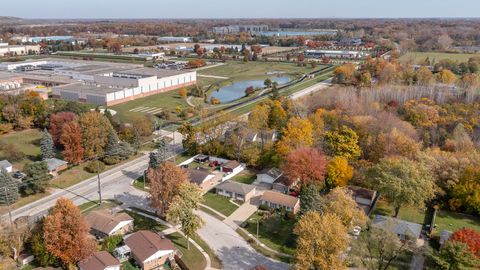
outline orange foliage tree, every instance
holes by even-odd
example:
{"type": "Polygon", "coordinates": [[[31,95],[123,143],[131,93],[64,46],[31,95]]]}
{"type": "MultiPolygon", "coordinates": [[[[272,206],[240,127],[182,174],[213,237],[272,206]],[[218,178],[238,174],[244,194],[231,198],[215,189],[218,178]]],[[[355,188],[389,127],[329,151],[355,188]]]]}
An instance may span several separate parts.
{"type": "Polygon", "coordinates": [[[60,143],[60,139],[62,135],[63,131],[63,126],[67,123],[72,121],[76,119],[76,114],[71,112],[58,112],[60,113],[53,114],[50,116],[50,120],[49,131],[56,146],[57,144],[57,147],[60,143]]]}
{"type": "Polygon", "coordinates": [[[60,143],[63,145],[64,149],[62,152],[64,159],[70,163],[75,164],[79,163],[83,159],[84,153],[84,149],[82,146],[82,139],[81,128],[77,122],[71,120],[71,122],[64,124],[62,129],[62,133],[60,139],[60,143]]]}
{"type": "Polygon", "coordinates": [[[472,229],[468,228],[465,228],[454,232],[450,240],[453,241],[461,242],[467,244],[468,247],[470,252],[478,258],[480,258],[480,233],[472,229]]]}
{"type": "Polygon", "coordinates": [[[327,162],[325,157],[318,149],[312,148],[302,148],[291,151],[287,156],[285,164],[283,167],[283,171],[286,176],[291,179],[299,179],[303,185],[303,183],[323,183],[325,179],[326,168],[327,162]]]}

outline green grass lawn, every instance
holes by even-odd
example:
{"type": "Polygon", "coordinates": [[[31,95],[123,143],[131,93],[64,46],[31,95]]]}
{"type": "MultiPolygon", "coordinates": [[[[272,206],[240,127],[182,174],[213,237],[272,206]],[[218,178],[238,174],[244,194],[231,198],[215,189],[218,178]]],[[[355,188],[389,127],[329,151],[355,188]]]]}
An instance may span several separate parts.
{"type": "MultiPolygon", "coordinates": [[[[403,220],[420,224],[424,224],[425,214],[426,214],[425,210],[420,209],[415,207],[405,206],[400,209],[400,210],[398,218],[403,220]]],[[[383,215],[388,216],[392,216],[394,215],[394,211],[393,207],[389,206],[385,201],[379,201],[375,210],[374,213],[375,214],[383,215]]]]}
{"type": "Polygon", "coordinates": [[[293,229],[296,221],[293,219],[286,219],[282,214],[277,214],[269,218],[265,218],[259,215],[259,212],[255,212],[247,221],[247,225],[245,229],[255,237],[257,232],[257,220],[260,220],[259,227],[259,240],[267,246],[277,251],[288,254],[293,255],[295,251],[295,237],[293,233],[293,229]]]}
{"type": "Polygon", "coordinates": [[[102,204],[100,205],[99,206],[98,201],[90,201],[78,206],[82,213],[85,214],[90,213],[88,212],[94,211],[108,209],[113,208],[119,205],[120,204],[115,201],[111,200],[102,200],[102,204]]]}
{"type": "Polygon", "coordinates": [[[134,229],[135,231],[144,230],[149,230],[157,232],[162,231],[168,228],[167,226],[163,225],[152,219],[131,211],[124,211],[128,214],[134,219],[134,229]]]}
{"type": "Polygon", "coordinates": [[[198,244],[202,247],[202,248],[209,256],[211,260],[211,266],[214,268],[218,269],[222,269],[222,263],[218,257],[216,255],[213,250],[209,247],[207,243],[205,243],[203,239],[202,240],[198,234],[191,238],[198,244]]]}
{"type": "Polygon", "coordinates": [[[428,57],[431,61],[435,60],[435,62],[439,62],[441,60],[445,59],[449,59],[461,62],[466,62],[471,57],[476,56],[480,56],[480,54],[455,53],[428,52],[410,52],[401,56],[400,60],[405,62],[407,61],[411,61],[415,64],[419,64],[424,62],[424,60],[428,57]]]}
{"type": "Polygon", "coordinates": [[[266,249],[258,244],[245,233],[242,229],[238,228],[236,231],[239,235],[247,241],[250,245],[253,248],[258,252],[268,257],[287,263],[291,263],[291,258],[283,256],[278,255],[266,249]]]}
{"type": "Polygon", "coordinates": [[[228,217],[229,216],[238,208],[238,206],[230,202],[228,198],[218,195],[212,192],[208,192],[203,196],[204,200],[203,204],[204,204],[214,209],[219,212],[228,217]]]}
{"type": "Polygon", "coordinates": [[[438,210],[435,222],[436,227],[435,230],[436,234],[440,234],[442,230],[456,231],[465,227],[474,229],[480,232],[480,218],[474,216],[458,213],[442,210],[438,210]]]}
{"type": "Polygon", "coordinates": [[[230,180],[235,181],[241,183],[248,184],[252,184],[256,179],[256,174],[252,171],[248,170],[244,170],[230,179],[230,180]]]}
{"type": "MultiPolygon", "coordinates": [[[[5,143],[3,144],[13,145],[15,149],[21,151],[25,156],[25,158],[19,161],[11,162],[15,169],[22,170],[25,164],[29,162],[36,161],[40,160],[40,141],[43,135],[41,131],[37,129],[30,129],[21,131],[9,133],[0,137],[0,142],[5,143]]],[[[0,160],[7,159],[2,151],[0,151],[0,160]]]]}
{"type": "Polygon", "coordinates": [[[174,244],[177,248],[177,249],[181,251],[183,255],[181,258],[185,263],[189,269],[194,270],[201,270],[205,269],[206,265],[205,257],[203,255],[193,244],[190,244],[190,249],[187,249],[187,242],[186,238],[179,233],[174,233],[165,236],[170,239],[174,244]]]}

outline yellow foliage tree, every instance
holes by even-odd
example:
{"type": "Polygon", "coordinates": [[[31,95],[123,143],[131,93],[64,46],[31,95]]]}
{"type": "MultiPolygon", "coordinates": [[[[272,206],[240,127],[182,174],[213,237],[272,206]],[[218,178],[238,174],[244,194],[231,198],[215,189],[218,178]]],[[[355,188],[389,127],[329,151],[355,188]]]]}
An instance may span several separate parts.
{"type": "Polygon", "coordinates": [[[441,83],[450,85],[455,83],[457,79],[454,73],[447,69],[444,69],[438,73],[437,77],[437,81],[441,83]]]}
{"type": "Polygon", "coordinates": [[[348,181],[350,181],[353,176],[353,167],[349,165],[347,159],[343,157],[333,157],[329,162],[327,166],[327,182],[330,186],[337,187],[342,187],[347,185],[348,181]]]}
{"type": "Polygon", "coordinates": [[[431,84],[433,80],[433,75],[429,68],[425,66],[421,66],[416,75],[417,79],[417,83],[420,85],[426,86],[431,84]]]}
{"type": "Polygon", "coordinates": [[[322,197],[321,203],[321,211],[324,215],[328,213],[337,215],[340,220],[345,227],[350,228],[354,226],[360,226],[362,227],[366,225],[368,219],[363,210],[359,208],[357,204],[353,198],[351,191],[345,188],[333,188],[326,196],[322,197]]]}
{"type": "Polygon", "coordinates": [[[186,88],[184,87],[179,90],[179,95],[183,98],[187,97],[188,92],[186,88]]]}
{"type": "Polygon", "coordinates": [[[294,233],[298,236],[297,243],[297,250],[295,254],[295,265],[296,269],[346,269],[341,256],[346,250],[349,244],[347,229],[342,223],[340,219],[337,215],[329,213],[322,215],[315,211],[309,211],[299,220],[294,229],[294,233]]]}
{"type": "Polygon", "coordinates": [[[281,139],[277,145],[277,152],[281,155],[285,156],[292,150],[303,147],[304,148],[309,147],[313,145],[313,129],[312,125],[308,119],[302,119],[297,117],[293,117],[288,122],[281,139]]]}

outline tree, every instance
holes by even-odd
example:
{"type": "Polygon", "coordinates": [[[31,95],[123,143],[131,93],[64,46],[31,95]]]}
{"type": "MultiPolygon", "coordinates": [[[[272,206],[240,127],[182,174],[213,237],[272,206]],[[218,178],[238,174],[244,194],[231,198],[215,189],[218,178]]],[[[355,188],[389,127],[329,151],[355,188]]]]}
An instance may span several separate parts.
{"type": "Polygon", "coordinates": [[[443,84],[445,84],[450,85],[455,83],[457,79],[454,73],[447,69],[442,69],[437,75],[437,81],[443,84]]]}
{"type": "Polygon", "coordinates": [[[169,206],[172,202],[174,197],[178,194],[180,185],[183,183],[188,181],[188,178],[185,172],[174,164],[170,162],[164,162],[157,168],[153,169],[149,169],[148,174],[148,178],[150,182],[150,188],[149,192],[151,196],[151,202],[152,206],[156,208],[160,216],[164,216],[169,206]]]}
{"type": "Polygon", "coordinates": [[[190,123],[186,122],[179,128],[179,132],[183,135],[182,143],[183,147],[187,152],[189,155],[197,154],[199,150],[199,145],[196,138],[197,132],[196,128],[190,123]]]}
{"type": "Polygon", "coordinates": [[[370,179],[370,185],[376,188],[387,201],[393,205],[395,212],[394,217],[398,216],[400,208],[405,205],[413,205],[423,207],[425,202],[434,197],[434,190],[433,177],[424,165],[402,157],[391,157],[382,159],[379,163],[369,169],[367,173],[367,179],[370,179]]]}
{"type": "Polygon", "coordinates": [[[179,90],[179,95],[183,98],[187,97],[188,92],[186,88],[184,87],[179,90]]]}
{"type": "Polygon", "coordinates": [[[359,137],[353,130],[343,125],[339,130],[329,131],[324,134],[324,138],[326,146],[330,153],[334,156],[344,157],[349,160],[353,160],[361,155],[361,150],[358,144],[359,137]]]}
{"type": "Polygon", "coordinates": [[[429,68],[425,66],[421,66],[423,67],[420,67],[416,75],[418,85],[427,86],[431,84],[433,80],[433,75],[429,68]]]}
{"type": "Polygon", "coordinates": [[[105,156],[110,157],[121,159],[126,159],[134,153],[135,151],[128,143],[120,141],[115,131],[116,130],[111,129],[108,136],[108,140],[106,145],[105,148],[105,156]]]}
{"type": "Polygon", "coordinates": [[[34,162],[26,164],[24,170],[26,176],[23,180],[24,185],[22,187],[22,193],[29,195],[39,193],[44,193],[49,185],[49,181],[52,177],[48,172],[48,167],[46,161],[37,161],[39,162],[34,162]]]}
{"type": "Polygon", "coordinates": [[[299,269],[313,269],[317,270],[324,269],[340,269],[345,268],[341,256],[346,250],[349,244],[347,227],[343,226],[341,220],[334,214],[329,213],[322,215],[317,212],[307,212],[298,222],[294,229],[294,233],[298,236],[297,241],[297,249],[295,255],[295,266],[299,269]]]}
{"type": "Polygon", "coordinates": [[[435,251],[431,249],[428,254],[427,261],[427,269],[444,270],[458,270],[477,269],[480,265],[480,260],[474,256],[468,249],[467,245],[463,243],[454,241],[447,241],[440,249],[439,251],[435,251]]]}
{"type": "Polygon", "coordinates": [[[462,208],[469,212],[473,212],[480,213],[480,168],[471,166],[465,169],[461,175],[457,184],[452,187],[451,194],[451,198],[449,202],[451,208],[456,209],[462,208]]]}
{"type": "Polygon", "coordinates": [[[300,180],[302,184],[309,183],[315,183],[323,186],[325,178],[326,159],[325,158],[318,149],[308,148],[303,148],[291,151],[287,156],[283,168],[284,173],[289,179],[300,180]]]}
{"type": "Polygon", "coordinates": [[[32,235],[28,242],[32,253],[35,257],[36,262],[42,267],[46,267],[55,264],[57,260],[57,258],[47,250],[43,233],[43,226],[44,220],[39,221],[36,227],[33,231],[32,235]]]}
{"type": "Polygon", "coordinates": [[[53,114],[50,116],[49,123],[49,131],[52,136],[54,142],[58,147],[61,143],[60,140],[63,133],[63,128],[65,124],[75,120],[77,116],[75,113],[69,112],[58,112],[60,113],[53,114]]]}
{"type": "Polygon", "coordinates": [[[271,105],[270,107],[269,116],[269,126],[271,129],[280,130],[284,127],[287,121],[287,113],[283,107],[282,104],[279,100],[274,100],[271,105]]]}
{"type": "Polygon", "coordinates": [[[359,261],[360,264],[368,270],[388,270],[392,264],[396,262],[403,253],[407,250],[408,242],[403,242],[393,233],[389,230],[374,227],[370,227],[369,229],[361,233],[358,240],[353,242],[352,252],[359,261]]]}
{"type": "Polygon", "coordinates": [[[316,211],[320,212],[321,208],[322,197],[322,193],[325,187],[322,183],[307,183],[302,185],[301,186],[299,199],[300,198],[301,203],[300,205],[301,209],[301,213],[304,214],[310,211],[316,211]]]}
{"type": "Polygon", "coordinates": [[[350,191],[344,188],[335,188],[326,195],[321,198],[320,205],[320,212],[323,214],[329,213],[337,215],[340,220],[345,227],[350,228],[354,226],[359,226],[363,227],[366,223],[368,219],[363,210],[364,209],[359,208],[350,191]]]}
{"type": "Polygon", "coordinates": [[[272,80],[269,78],[267,78],[266,80],[265,78],[264,85],[266,88],[270,88],[272,84],[272,80]]]}
{"type": "Polygon", "coordinates": [[[468,246],[468,250],[475,256],[480,259],[480,233],[472,229],[468,228],[464,228],[462,229],[454,232],[449,240],[452,241],[464,243],[468,246]]]}
{"type": "Polygon", "coordinates": [[[81,213],[79,208],[74,205],[73,202],[65,198],[59,198],[50,213],[45,217],[43,229],[43,233],[46,247],[49,252],[60,259],[67,268],[72,269],[77,262],[91,255],[96,249],[96,243],[89,235],[89,226],[84,217],[81,213]]]}
{"type": "Polygon", "coordinates": [[[202,190],[195,184],[188,182],[183,182],[180,186],[178,191],[178,195],[174,197],[167,211],[167,220],[175,223],[179,222],[181,226],[181,230],[187,238],[187,249],[189,249],[189,238],[193,237],[198,229],[203,225],[203,220],[193,212],[198,208],[198,204],[203,201],[202,190]]]}
{"type": "Polygon", "coordinates": [[[313,146],[313,127],[311,123],[308,119],[302,119],[298,117],[292,117],[288,122],[283,132],[283,136],[277,144],[277,150],[280,155],[287,155],[291,151],[298,148],[305,148],[313,146]]]}
{"type": "Polygon", "coordinates": [[[81,114],[78,121],[80,127],[82,131],[82,146],[85,150],[84,153],[85,157],[90,158],[101,156],[104,154],[104,148],[108,140],[108,135],[112,127],[108,119],[104,116],[97,112],[94,111],[81,114]]]}
{"type": "Polygon", "coordinates": [[[343,157],[334,157],[328,162],[327,169],[327,175],[326,179],[329,186],[334,187],[341,187],[346,186],[348,182],[353,176],[353,167],[348,164],[348,160],[343,157]]]}
{"type": "Polygon", "coordinates": [[[263,103],[256,105],[251,112],[248,117],[248,123],[250,127],[256,130],[260,130],[260,136],[262,149],[263,149],[265,142],[265,135],[264,135],[269,128],[269,120],[270,108],[267,104],[263,103]]]}
{"type": "Polygon", "coordinates": [[[18,200],[19,196],[18,185],[16,181],[4,170],[0,169],[0,205],[10,205],[14,203],[18,200]]]}
{"type": "Polygon", "coordinates": [[[64,159],[70,163],[74,164],[78,164],[83,158],[84,154],[84,149],[82,146],[82,139],[81,128],[79,124],[74,121],[69,122],[63,125],[62,134],[60,138],[60,143],[63,145],[64,149],[62,152],[64,159]]]}
{"type": "Polygon", "coordinates": [[[42,157],[43,160],[53,158],[55,157],[55,153],[53,140],[51,135],[50,134],[46,129],[44,129],[42,138],[40,142],[40,146],[42,157]]]}

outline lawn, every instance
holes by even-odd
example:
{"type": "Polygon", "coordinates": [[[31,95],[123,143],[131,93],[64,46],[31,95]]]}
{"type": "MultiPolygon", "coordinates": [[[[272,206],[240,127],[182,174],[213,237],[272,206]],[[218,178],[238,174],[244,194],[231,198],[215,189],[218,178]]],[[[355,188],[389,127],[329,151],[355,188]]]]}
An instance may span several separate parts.
{"type": "Polygon", "coordinates": [[[205,269],[206,265],[205,257],[203,255],[194,245],[190,243],[190,249],[187,249],[187,242],[186,238],[181,235],[181,234],[177,232],[172,234],[166,235],[167,238],[169,238],[183,255],[181,258],[185,263],[189,269],[194,270],[201,270],[205,269]]]}
{"type": "MultiPolygon", "coordinates": [[[[15,169],[22,170],[24,166],[27,162],[38,161],[40,153],[40,148],[39,144],[43,134],[40,130],[36,129],[31,129],[27,130],[14,132],[1,136],[0,142],[5,143],[3,144],[13,145],[15,149],[20,151],[26,156],[21,160],[15,162],[11,161],[15,169]]],[[[7,159],[2,151],[0,151],[0,160],[7,159]]]]}
{"type": "Polygon", "coordinates": [[[133,182],[133,187],[142,191],[148,192],[149,189],[147,185],[144,185],[144,177],[142,176],[138,178],[133,182]]]}
{"type": "MultiPolygon", "coordinates": [[[[424,225],[424,223],[426,211],[415,207],[405,206],[401,208],[400,209],[400,210],[398,218],[407,221],[424,225]]],[[[389,206],[385,201],[379,201],[375,210],[374,213],[375,214],[390,216],[394,216],[394,211],[393,207],[389,206]]]]}
{"type": "Polygon", "coordinates": [[[227,198],[216,194],[212,192],[208,192],[203,196],[204,200],[203,204],[208,206],[228,217],[229,216],[238,208],[238,206],[234,204],[227,198]]]}
{"type": "Polygon", "coordinates": [[[135,231],[144,230],[149,230],[153,231],[158,232],[162,231],[168,228],[168,227],[150,218],[144,216],[132,211],[124,211],[128,214],[134,219],[134,229],[135,231]]]}
{"type": "Polygon", "coordinates": [[[251,184],[256,180],[256,176],[255,172],[248,170],[243,170],[243,171],[236,175],[229,180],[232,180],[240,183],[247,184],[251,184]]]}
{"type": "Polygon", "coordinates": [[[461,229],[465,227],[474,229],[480,232],[480,218],[474,216],[458,213],[443,210],[439,210],[436,217],[435,224],[436,225],[435,232],[440,234],[442,230],[457,231],[455,230],[461,229]]]}
{"type": "Polygon", "coordinates": [[[414,64],[422,64],[427,57],[432,61],[435,60],[435,62],[439,62],[441,60],[445,59],[449,59],[461,62],[466,62],[470,58],[474,56],[480,56],[480,54],[453,53],[430,52],[410,52],[405,54],[399,59],[402,61],[413,61],[414,64]]]}
{"type": "Polygon", "coordinates": [[[238,228],[236,231],[239,235],[247,241],[250,245],[253,248],[258,252],[268,257],[284,262],[288,264],[291,263],[291,258],[279,255],[270,251],[259,245],[256,241],[252,239],[246,234],[244,230],[238,228]]]}
{"type": "MultiPolygon", "coordinates": [[[[256,237],[257,231],[257,220],[260,220],[259,227],[259,240],[267,246],[277,251],[288,254],[293,255],[295,251],[295,237],[293,233],[293,229],[296,222],[295,219],[289,219],[279,213],[272,214],[271,216],[262,216],[256,211],[247,221],[247,225],[245,229],[251,234],[256,237]]],[[[269,214],[266,211],[265,214],[269,214]]]]}
{"type": "Polygon", "coordinates": [[[82,213],[85,214],[90,213],[88,212],[94,211],[108,209],[113,208],[119,205],[120,204],[115,201],[111,200],[102,200],[102,204],[100,205],[99,206],[98,201],[90,201],[78,206],[82,213]]]}
{"type": "Polygon", "coordinates": [[[209,256],[211,260],[211,266],[214,268],[218,269],[222,269],[222,263],[218,257],[216,255],[213,250],[209,247],[207,243],[205,243],[203,239],[202,240],[198,234],[191,238],[198,244],[202,247],[202,248],[209,256]]]}

